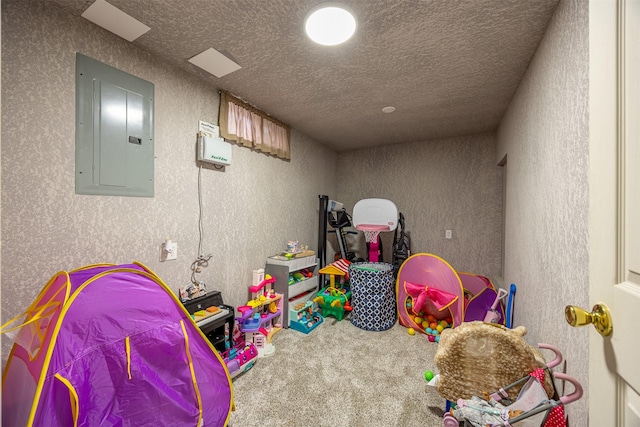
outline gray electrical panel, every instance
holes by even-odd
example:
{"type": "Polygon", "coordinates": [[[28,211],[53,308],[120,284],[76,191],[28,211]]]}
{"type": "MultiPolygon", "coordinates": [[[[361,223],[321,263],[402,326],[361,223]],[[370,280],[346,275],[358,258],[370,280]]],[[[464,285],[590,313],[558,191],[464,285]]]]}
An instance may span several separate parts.
{"type": "Polygon", "coordinates": [[[155,93],[153,84],[83,55],[76,53],[76,193],[81,194],[154,197],[153,99],[155,93]]]}

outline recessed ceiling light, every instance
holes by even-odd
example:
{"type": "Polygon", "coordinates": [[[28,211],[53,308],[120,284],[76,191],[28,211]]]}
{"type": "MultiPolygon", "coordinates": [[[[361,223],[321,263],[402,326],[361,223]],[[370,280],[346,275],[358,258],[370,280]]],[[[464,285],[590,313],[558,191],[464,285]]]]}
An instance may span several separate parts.
{"type": "Polygon", "coordinates": [[[81,16],[115,34],[131,42],[150,30],[150,28],[136,19],[119,9],[103,0],[96,0],[92,5],[83,12],[81,16]]]}
{"type": "Polygon", "coordinates": [[[396,108],[392,106],[389,106],[382,108],[382,112],[385,113],[392,113],[396,111],[396,108]]]}
{"type": "Polygon", "coordinates": [[[341,44],[346,41],[355,33],[356,27],[356,20],[353,14],[344,6],[338,3],[323,3],[312,9],[307,15],[305,22],[305,30],[310,39],[319,44],[330,46],[341,44]]]}

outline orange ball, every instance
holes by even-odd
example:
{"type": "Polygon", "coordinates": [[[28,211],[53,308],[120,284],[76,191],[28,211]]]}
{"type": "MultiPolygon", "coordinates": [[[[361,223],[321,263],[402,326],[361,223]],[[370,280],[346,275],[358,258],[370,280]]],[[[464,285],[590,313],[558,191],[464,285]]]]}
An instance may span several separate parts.
{"type": "Polygon", "coordinates": [[[436,322],[431,322],[429,326],[432,327],[430,328],[436,330],[438,325],[436,322]]]}

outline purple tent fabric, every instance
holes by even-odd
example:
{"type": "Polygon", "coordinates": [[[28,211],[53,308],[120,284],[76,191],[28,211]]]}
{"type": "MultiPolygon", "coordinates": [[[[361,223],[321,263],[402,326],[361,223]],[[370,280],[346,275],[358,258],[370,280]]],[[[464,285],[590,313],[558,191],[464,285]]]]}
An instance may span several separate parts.
{"type": "MultiPolygon", "coordinates": [[[[471,296],[466,306],[464,317],[465,322],[478,321],[484,321],[486,315],[491,309],[498,295],[498,293],[490,280],[486,277],[467,273],[459,273],[464,289],[468,291],[471,296]]],[[[505,325],[504,311],[502,303],[499,301],[495,309],[498,317],[497,323],[505,325]]]]}
{"type": "MultiPolygon", "coordinates": [[[[58,273],[47,286],[60,286],[66,297],[52,323],[39,329],[46,330],[41,349],[35,358],[16,343],[9,358],[3,379],[3,425],[54,426],[222,426],[227,424],[233,405],[232,383],[224,362],[167,286],[152,272],[139,263],[119,266],[91,266],[68,273],[58,273]],[[5,399],[10,394],[19,398],[5,399]]],[[[51,293],[46,288],[27,311],[27,318],[37,316],[37,307],[45,306],[51,293]]]]}

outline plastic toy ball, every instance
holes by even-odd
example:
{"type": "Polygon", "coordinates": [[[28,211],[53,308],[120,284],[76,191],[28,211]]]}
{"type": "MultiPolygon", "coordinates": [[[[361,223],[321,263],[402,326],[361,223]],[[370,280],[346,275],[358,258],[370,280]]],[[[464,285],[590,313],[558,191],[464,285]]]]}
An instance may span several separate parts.
{"type": "Polygon", "coordinates": [[[420,324],[422,323],[422,319],[419,317],[415,317],[414,321],[415,321],[416,324],[420,324]]]}
{"type": "Polygon", "coordinates": [[[409,335],[413,335],[415,334],[415,330],[412,328],[408,328],[408,333],[409,335]]]}
{"type": "Polygon", "coordinates": [[[430,328],[426,328],[425,330],[427,333],[428,334],[432,334],[433,332],[434,331],[430,328]]]}
{"type": "Polygon", "coordinates": [[[429,322],[425,320],[423,320],[422,324],[421,324],[423,328],[424,329],[425,329],[429,326],[429,322]]]}
{"type": "Polygon", "coordinates": [[[444,328],[442,325],[438,325],[436,329],[439,331],[437,332],[441,332],[445,329],[444,328]]]}
{"type": "Polygon", "coordinates": [[[438,343],[439,343],[440,339],[440,336],[436,336],[435,338],[435,342],[438,343]]]}
{"type": "Polygon", "coordinates": [[[426,372],[425,370],[424,376],[426,381],[431,381],[434,377],[434,373],[431,371],[427,370],[426,372]]]}
{"type": "Polygon", "coordinates": [[[429,334],[428,339],[430,342],[434,342],[436,341],[436,337],[434,335],[430,335],[429,334]]]}

